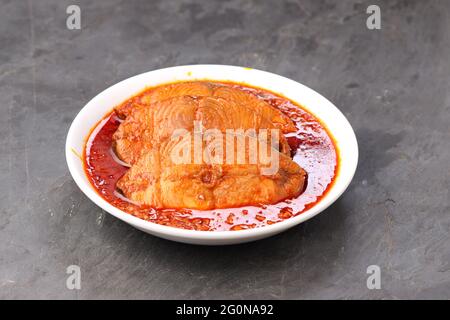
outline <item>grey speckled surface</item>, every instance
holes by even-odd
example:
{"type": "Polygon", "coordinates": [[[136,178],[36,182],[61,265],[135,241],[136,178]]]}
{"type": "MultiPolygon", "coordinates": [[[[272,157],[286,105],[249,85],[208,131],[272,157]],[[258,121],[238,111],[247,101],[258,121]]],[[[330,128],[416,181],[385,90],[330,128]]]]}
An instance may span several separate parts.
{"type": "Polygon", "coordinates": [[[66,30],[66,7],[75,1],[30,1],[0,0],[0,170],[0,298],[157,298],[319,298],[323,299],[338,298],[450,298],[450,129],[450,1],[375,1],[381,6],[382,30],[372,32],[365,27],[367,2],[355,1],[95,1],[77,1],[82,11],[82,31],[66,30]],[[120,80],[141,72],[169,66],[197,63],[217,63],[249,66],[277,73],[301,82],[325,95],[343,111],[353,125],[360,143],[361,156],[358,172],[348,191],[331,207],[316,218],[273,238],[244,245],[224,247],[202,247],[178,244],[147,235],[104,213],[80,192],[69,175],[64,158],[64,141],[69,125],[82,106],[97,93],[120,80]],[[82,272],[82,290],[66,290],[66,266],[78,264],[82,272]],[[366,267],[379,264],[382,274],[382,290],[368,290],[366,286],[366,267]]]}

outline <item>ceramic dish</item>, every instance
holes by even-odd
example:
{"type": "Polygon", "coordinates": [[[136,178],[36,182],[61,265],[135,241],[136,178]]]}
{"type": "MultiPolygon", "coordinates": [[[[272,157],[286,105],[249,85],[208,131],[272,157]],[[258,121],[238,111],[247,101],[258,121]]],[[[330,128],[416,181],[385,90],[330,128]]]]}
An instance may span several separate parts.
{"type": "Polygon", "coordinates": [[[141,74],[122,81],[110,87],[99,94],[86,104],[75,118],[68,132],[66,143],[66,159],[71,174],[76,183],[86,196],[105,211],[142,231],[162,238],[186,243],[206,245],[221,245],[248,242],[272,236],[299,224],[313,217],[327,208],[344,192],[350,183],[356,170],[358,159],[358,149],[357,142],[353,129],[345,117],[331,102],[315,91],[297,82],[275,74],[253,69],[233,66],[217,65],[189,65],[162,69],[141,74]],[[335,142],[339,159],[339,169],[332,185],[320,201],[310,208],[298,215],[275,224],[253,229],[234,231],[201,231],[181,229],[162,225],[140,219],[122,211],[109,203],[98,194],[89,181],[83,166],[82,154],[88,137],[93,127],[115,106],[148,87],[179,81],[193,81],[196,80],[227,81],[241,83],[267,90],[283,96],[302,106],[325,125],[335,142]]]}

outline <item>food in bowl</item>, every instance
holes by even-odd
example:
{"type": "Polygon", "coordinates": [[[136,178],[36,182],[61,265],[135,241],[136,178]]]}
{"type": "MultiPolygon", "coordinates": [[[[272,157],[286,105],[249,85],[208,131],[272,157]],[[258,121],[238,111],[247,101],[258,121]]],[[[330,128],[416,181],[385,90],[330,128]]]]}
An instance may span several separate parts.
{"type": "Polygon", "coordinates": [[[160,224],[179,228],[208,231],[241,230],[273,224],[298,215],[318,203],[330,188],[336,176],[339,162],[338,155],[332,136],[321,122],[304,108],[281,96],[266,90],[238,83],[210,81],[206,80],[170,83],[147,89],[123,102],[104,117],[92,130],[85,147],[83,159],[86,173],[95,190],[107,201],[119,209],[142,219],[160,224]]]}

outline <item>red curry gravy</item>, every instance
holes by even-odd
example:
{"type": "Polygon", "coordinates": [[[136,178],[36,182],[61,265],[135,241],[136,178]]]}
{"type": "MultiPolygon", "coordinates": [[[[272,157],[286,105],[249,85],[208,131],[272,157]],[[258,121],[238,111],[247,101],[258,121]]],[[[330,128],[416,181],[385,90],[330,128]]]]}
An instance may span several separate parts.
{"type": "MultiPolygon", "coordinates": [[[[84,151],[84,167],[91,183],[98,193],[107,201],[118,208],[141,219],[164,225],[186,229],[209,231],[240,230],[270,225],[298,215],[318,203],[330,188],[337,174],[339,161],[336,146],[331,136],[321,122],[303,108],[284,97],[262,89],[235,83],[219,83],[224,85],[231,86],[253,94],[289,116],[296,125],[298,129],[297,133],[285,135],[292,150],[293,160],[299,164],[307,173],[307,184],[304,192],[295,199],[290,199],[271,205],[209,210],[205,211],[186,209],[157,209],[146,206],[139,206],[132,203],[122,196],[116,189],[116,183],[129,168],[121,164],[115,156],[112,147],[112,137],[122,120],[112,111],[101,120],[91,132],[84,151]]],[[[127,100],[122,104],[129,104],[155,88],[150,88],[127,100]]]]}

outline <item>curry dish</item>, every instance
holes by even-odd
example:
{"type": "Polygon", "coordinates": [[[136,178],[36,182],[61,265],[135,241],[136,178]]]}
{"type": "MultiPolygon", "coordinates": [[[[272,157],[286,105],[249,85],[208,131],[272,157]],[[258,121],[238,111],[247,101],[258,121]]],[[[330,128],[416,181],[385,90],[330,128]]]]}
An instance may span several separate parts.
{"type": "Polygon", "coordinates": [[[337,173],[338,157],[333,140],[323,125],[312,115],[289,100],[268,91],[240,84],[207,81],[173,83],[148,89],[117,106],[93,129],[86,144],[84,156],[86,172],[93,186],[102,197],[116,207],[142,219],[169,226],[198,230],[240,230],[272,224],[297,215],[317,203],[330,187],[337,173]]]}

